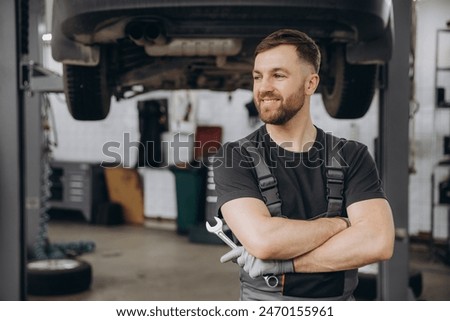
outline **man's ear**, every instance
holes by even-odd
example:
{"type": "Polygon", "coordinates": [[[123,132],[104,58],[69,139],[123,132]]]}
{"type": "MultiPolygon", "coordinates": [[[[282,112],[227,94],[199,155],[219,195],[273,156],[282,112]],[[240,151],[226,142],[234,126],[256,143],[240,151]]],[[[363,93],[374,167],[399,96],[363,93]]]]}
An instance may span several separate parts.
{"type": "Polygon", "coordinates": [[[319,84],[320,78],[318,74],[316,73],[311,73],[307,78],[305,84],[305,94],[310,96],[314,94],[319,84]]]}

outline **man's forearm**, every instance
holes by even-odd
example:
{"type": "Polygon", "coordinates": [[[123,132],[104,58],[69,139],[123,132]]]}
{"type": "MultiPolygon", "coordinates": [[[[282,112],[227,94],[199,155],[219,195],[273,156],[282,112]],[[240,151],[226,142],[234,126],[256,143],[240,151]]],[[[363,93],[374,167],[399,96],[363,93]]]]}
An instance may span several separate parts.
{"type": "Polygon", "coordinates": [[[392,254],[390,247],[389,237],[384,235],[379,235],[371,237],[371,233],[367,233],[364,229],[354,229],[352,227],[332,237],[323,244],[315,249],[294,259],[294,267],[296,272],[310,273],[315,272],[328,272],[353,269],[361,267],[372,263],[389,259],[392,254]]]}
{"type": "Polygon", "coordinates": [[[334,218],[323,218],[313,221],[279,219],[284,221],[279,226],[276,218],[272,218],[274,224],[270,227],[271,231],[268,233],[271,237],[273,243],[266,246],[266,252],[255,256],[262,259],[291,259],[309,252],[321,246],[334,236],[348,227],[344,221],[334,218]]]}
{"type": "Polygon", "coordinates": [[[265,204],[259,200],[248,198],[244,198],[231,201],[222,206],[222,213],[228,225],[240,242],[247,250],[251,254],[256,257],[262,259],[290,259],[304,254],[320,246],[330,238],[336,234],[347,228],[347,224],[342,220],[335,218],[322,218],[310,221],[289,219],[278,217],[271,217],[265,204]]]}

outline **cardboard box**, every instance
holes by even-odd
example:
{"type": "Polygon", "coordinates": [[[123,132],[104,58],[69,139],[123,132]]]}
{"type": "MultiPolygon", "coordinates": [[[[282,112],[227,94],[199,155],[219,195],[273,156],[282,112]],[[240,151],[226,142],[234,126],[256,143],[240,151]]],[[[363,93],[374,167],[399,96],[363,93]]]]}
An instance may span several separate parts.
{"type": "Polygon", "coordinates": [[[144,224],[144,212],[143,191],[142,184],[139,173],[136,169],[124,168],[117,167],[115,168],[105,168],[105,177],[110,201],[118,203],[122,206],[123,210],[124,222],[134,224],[144,224]]]}

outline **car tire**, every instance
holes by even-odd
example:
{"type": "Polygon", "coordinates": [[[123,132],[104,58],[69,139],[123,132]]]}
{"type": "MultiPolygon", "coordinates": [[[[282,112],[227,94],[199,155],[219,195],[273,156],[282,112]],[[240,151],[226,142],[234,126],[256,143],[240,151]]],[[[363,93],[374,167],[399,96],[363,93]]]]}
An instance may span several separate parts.
{"type": "Polygon", "coordinates": [[[65,64],[63,66],[63,76],[66,99],[69,111],[73,118],[77,120],[88,121],[101,120],[106,118],[110,110],[111,96],[111,91],[108,83],[107,66],[107,60],[105,56],[101,56],[98,66],[84,66],[65,64]]]}
{"type": "Polygon", "coordinates": [[[363,117],[367,112],[371,104],[375,91],[377,79],[377,64],[361,65],[350,64],[346,62],[344,45],[334,45],[326,56],[325,70],[321,76],[322,80],[321,93],[323,102],[327,112],[331,117],[341,119],[354,119],[363,117]]]}
{"type": "Polygon", "coordinates": [[[89,289],[92,281],[92,268],[90,264],[82,260],[68,259],[46,259],[31,261],[27,264],[27,294],[32,295],[42,296],[49,295],[61,295],[77,293],[89,289]]]}

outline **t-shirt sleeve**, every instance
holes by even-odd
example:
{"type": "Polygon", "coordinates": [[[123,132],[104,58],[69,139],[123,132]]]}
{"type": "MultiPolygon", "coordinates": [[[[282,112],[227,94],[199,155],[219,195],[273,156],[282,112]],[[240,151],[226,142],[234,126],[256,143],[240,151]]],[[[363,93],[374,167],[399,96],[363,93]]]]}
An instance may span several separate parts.
{"type": "Polygon", "coordinates": [[[220,209],[225,203],[234,199],[246,197],[251,197],[263,200],[258,187],[254,170],[252,168],[252,163],[243,155],[238,143],[226,143],[214,157],[213,168],[214,177],[217,200],[216,207],[218,215],[221,215],[220,209]]]}
{"type": "Polygon", "coordinates": [[[366,146],[360,143],[352,141],[349,141],[350,146],[343,152],[347,154],[344,158],[350,160],[347,169],[344,189],[345,193],[346,207],[354,203],[365,200],[377,198],[386,198],[376,165],[366,146]]]}

